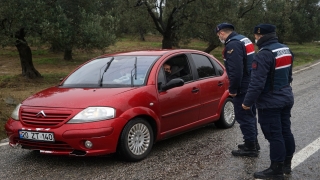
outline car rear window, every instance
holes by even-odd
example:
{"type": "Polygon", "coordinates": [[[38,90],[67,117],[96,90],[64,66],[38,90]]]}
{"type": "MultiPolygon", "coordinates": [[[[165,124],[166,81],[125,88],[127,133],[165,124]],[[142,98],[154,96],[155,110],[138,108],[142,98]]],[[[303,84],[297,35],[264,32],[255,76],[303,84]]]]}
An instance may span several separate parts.
{"type": "Polygon", "coordinates": [[[215,69],[213,65],[212,64],[211,60],[207,57],[203,55],[197,54],[191,54],[195,64],[199,78],[204,78],[214,76],[216,75],[215,69]]]}

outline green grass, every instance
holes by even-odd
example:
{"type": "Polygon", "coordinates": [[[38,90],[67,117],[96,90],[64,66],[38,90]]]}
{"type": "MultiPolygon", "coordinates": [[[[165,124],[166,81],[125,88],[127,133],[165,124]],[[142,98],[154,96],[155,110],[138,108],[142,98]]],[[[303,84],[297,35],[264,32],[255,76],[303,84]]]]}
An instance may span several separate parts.
{"type": "Polygon", "coordinates": [[[53,84],[58,84],[62,78],[66,77],[69,73],[70,72],[65,72],[61,73],[54,73],[46,74],[42,74],[43,77],[45,82],[48,84],[52,85],[53,84]]]}
{"type": "Polygon", "coordinates": [[[287,44],[291,50],[294,54],[294,67],[312,63],[313,62],[320,59],[320,44],[318,43],[307,43],[300,45],[302,44],[293,43],[289,43],[287,44]]]}
{"type": "Polygon", "coordinates": [[[10,50],[6,49],[0,49],[0,56],[12,56],[10,57],[15,56],[19,56],[19,54],[17,50],[15,49],[10,50]]]}
{"type": "Polygon", "coordinates": [[[33,63],[38,64],[56,64],[58,60],[62,59],[58,57],[56,58],[35,58],[33,59],[33,63]]]}
{"type": "Polygon", "coordinates": [[[46,55],[50,53],[48,49],[36,49],[38,50],[33,50],[32,53],[34,55],[46,55]]]}

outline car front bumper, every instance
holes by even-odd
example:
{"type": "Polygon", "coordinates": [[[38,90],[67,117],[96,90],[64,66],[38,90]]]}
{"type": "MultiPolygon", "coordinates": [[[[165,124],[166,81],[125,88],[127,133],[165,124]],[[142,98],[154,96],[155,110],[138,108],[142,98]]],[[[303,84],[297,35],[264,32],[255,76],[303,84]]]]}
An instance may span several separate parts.
{"type": "Polygon", "coordinates": [[[122,129],[126,123],[126,120],[122,118],[116,118],[114,119],[88,123],[78,124],[63,124],[62,126],[53,128],[45,127],[35,127],[25,126],[19,121],[14,120],[10,118],[6,123],[5,128],[9,141],[10,146],[15,147],[21,147],[25,149],[35,150],[39,150],[42,154],[62,155],[79,156],[93,156],[110,154],[116,152],[119,137],[122,129]],[[24,139],[20,138],[19,134],[19,130],[23,130],[35,132],[49,132],[54,134],[54,142],[39,141],[35,140],[24,139]],[[91,148],[86,147],[84,143],[89,140],[92,144],[91,148]]]}

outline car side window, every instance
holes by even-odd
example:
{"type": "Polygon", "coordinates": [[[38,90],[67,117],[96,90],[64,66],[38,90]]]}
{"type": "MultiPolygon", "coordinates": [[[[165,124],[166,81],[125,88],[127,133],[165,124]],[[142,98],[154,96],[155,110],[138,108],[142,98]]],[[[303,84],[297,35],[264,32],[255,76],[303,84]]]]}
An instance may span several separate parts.
{"type": "Polygon", "coordinates": [[[210,59],[207,57],[203,55],[197,54],[191,54],[192,57],[194,61],[197,71],[199,78],[204,78],[212,76],[216,76],[217,73],[216,72],[215,68],[212,63],[210,59]]]}
{"type": "Polygon", "coordinates": [[[184,80],[184,82],[192,81],[194,79],[192,74],[188,59],[186,55],[182,54],[183,55],[178,55],[171,58],[166,61],[163,65],[167,66],[165,67],[170,67],[170,73],[166,72],[166,76],[167,80],[168,81],[175,78],[180,78],[184,80]],[[169,79],[168,77],[169,75],[169,79]]]}
{"type": "Polygon", "coordinates": [[[220,64],[215,60],[212,60],[213,63],[217,70],[217,75],[219,76],[223,75],[224,71],[220,64]]]}
{"type": "Polygon", "coordinates": [[[171,80],[176,78],[183,79],[185,83],[188,82],[193,81],[194,79],[190,66],[188,59],[186,55],[182,54],[183,55],[179,55],[172,57],[166,61],[161,65],[161,68],[158,74],[158,89],[160,90],[162,86],[169,82],[171,80]],[[169,71],[168,69],[169,67],[169,71]]]}
{"type": "Polygon", "coordinates": [[[157,82],[158,90],[161,90],[161,87],[166,84],[166,80],[165,73],[163,67],[162,68],[161,67],[158,75],[158,79],[157,82]]]}

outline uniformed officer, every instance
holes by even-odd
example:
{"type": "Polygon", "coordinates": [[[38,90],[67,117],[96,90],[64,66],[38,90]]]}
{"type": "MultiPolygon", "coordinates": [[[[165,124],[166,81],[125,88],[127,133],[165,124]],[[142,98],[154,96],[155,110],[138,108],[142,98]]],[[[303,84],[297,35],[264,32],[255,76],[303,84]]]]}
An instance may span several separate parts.
{"type": "Polygon", "coordinates": [[[234,31],[234,25],[227,23],[220,23],[216,28],[216,33],[220,40],[225,46],[225,47],[222,53],[224,62],[227,72],[230,84],[229,85],[229,95],[233,97],[234,108],[235,112],[235,117],[236,121],[240,124],[240,128],[243,135],[244,143],[239,145],[237,150],[233,150],[232,153],[235,156],[242,156],[257,157],[260,149],[257,139],[258,132],[257,131],[257,127],[256,110],[254,104],[250,104],[250,110],[248,111],[244,110],[241,106],[245,97],[250,79],[250,75],[251,67],[252,62],[254,53],[254,47],[251,41],[246,37],[242,35],[238,34],[234,31]]]}
{"type": "Polygon", "coordinates": [[[251,79],[246,96],[242,105],[244,109],[250,109],[250,106],[255,103],[258,110],[258,120],[265,138],[270,142],[270,157],[271,163],[270,167],[263,171],[254,173],[254,177],[262,179],[271,178],[283,178],[283,173],[287,174],[291,172],[291,162],[295,148],[295,141],[290,128],[291,124],[290,118],[291,116],[291,109],[294,103],[294,99],[291,85],[292,79],[292,70],[293,54],[287,46],[279,43],[275,32],[276,26],[269,24],[259,24],[254,29],[254,34],[259,51],[255,56],[252,65],[251,79]]]}

